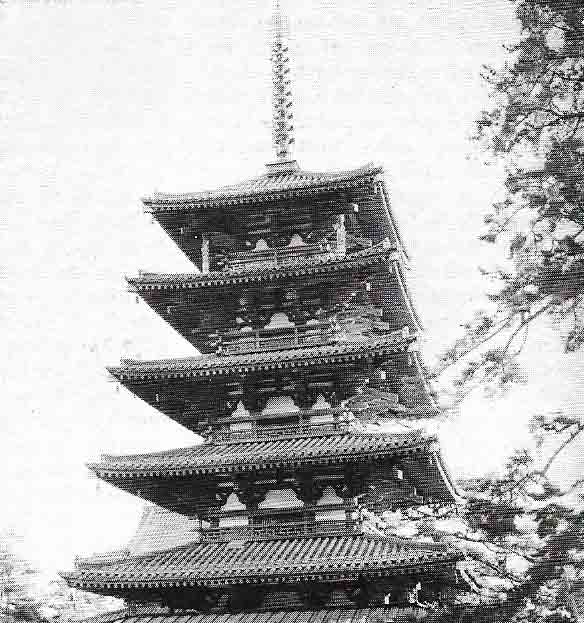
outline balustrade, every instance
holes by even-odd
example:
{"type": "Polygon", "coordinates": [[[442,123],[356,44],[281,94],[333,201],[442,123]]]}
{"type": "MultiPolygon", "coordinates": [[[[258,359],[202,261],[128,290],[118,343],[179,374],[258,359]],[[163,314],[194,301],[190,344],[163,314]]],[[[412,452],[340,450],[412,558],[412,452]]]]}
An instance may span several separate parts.
{"type": "Polygon", "coordinates": [[[327,243],[311,244],[305,244],[298,246],[281,247],[262,250],[254,250],[231,253],[224,258],[224,270],[239,271],[250,269],[283,267],[306,263],[306,261],[323,261],[345,253],[344,245],[337,245],[336,240],[327,243]]]}
{"type": "Polygon", "coordinates": [[[364,530],[363,521],[356,519],[338,521],[324,521],[318,522],[311,520],[296,522],[266,522],[260,525],[245,526],[230,528],[207,528],[202,531],[201,536],[202,541],[213,541],[277,537],[292,538],[303,536],[322,534],[333,535],[363,534],[364,530]]]}
{"type": "Polygon", "coordinates": [[[266,328],[247,331],[240,330],[227,332],[220,336],[217,354],[231,355],[270,350],[276,350],[306,346],[324,345],[333,341],[338,337],[338,325],[329,321],[312,324],[307,324],[290,327],[266,328]]]}
{"type": "Polygon", "coordinates": [[[355,418],[351,412],[342,407],[326,409],[305,410],[290,412],[283,412],[264,414],[259,413],[251,414],[246,418],[228,416],[221,419],[221,424],[225,426],[232,424],[246,422],[250,424],[245,428],[229,430],[225,428],[221,428],[213,432],[212,436],[215,441],[240,439],[238,438],[253,439],[310,434],[316,432],[335,432],[345,430],[354,426],[355,418]],[[269,424],[273,420],[287,421],[286,425],[269,424]],[[319,418],[318,422],[311,422],[310,418],[319,418]],[[292,424],[288,422],[295,420],[292,424]]]}

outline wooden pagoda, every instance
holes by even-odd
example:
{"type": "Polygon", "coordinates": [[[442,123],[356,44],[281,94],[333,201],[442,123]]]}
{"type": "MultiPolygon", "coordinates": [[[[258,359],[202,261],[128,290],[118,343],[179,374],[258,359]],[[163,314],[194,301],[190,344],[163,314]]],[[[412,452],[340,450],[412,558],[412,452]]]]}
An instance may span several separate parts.
{"type": "Polygon", "coordinates": [[[462,499],[442,460],[437,440],[415,424],[439,413],[417,351],[420,324],[404,279],[408,258],[391,208],[381,168],[371,165],[349,171],[320,173],[302,170],[291,155],[292,133],[287,51],[278,13],[273,44],[273,137],[277,158],[261,176],[213,191],[182,194],[155,194],[142,200],[146,208],[197,268],[190,274],[141,273],[129,280],[130,288],[203,354],[183,359],[147,361],[125,360],[109,371],[128,390],[204,439],[199,445],[156,453],[105,457],[88,467],[101,479],[192,522],[193,528],[165,548],[144,548],[78,560],[74,572],[63,574],[71,586],[121,598],[160,617],[185,610],[202,623],[212,619],[283,623],[296,621],[346,621],[385,620],[394,609],[440,603],[459,589],[458,552],[440,543],[414,541],[390,535],[383,514],[422,506],[456,504],[462,499]]]}

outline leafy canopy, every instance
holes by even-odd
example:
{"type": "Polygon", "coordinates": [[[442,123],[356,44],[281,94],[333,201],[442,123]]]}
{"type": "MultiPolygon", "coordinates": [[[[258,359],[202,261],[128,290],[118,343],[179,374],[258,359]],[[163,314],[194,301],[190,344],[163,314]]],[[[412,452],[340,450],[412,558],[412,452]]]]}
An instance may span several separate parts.
{"type": "Polygon", "coordinates": [[[503,246],[506,255],[503,268],[484,273],[495,285],[495,293],[489,295],[494,309],[479,313],[465,327],[464,337],[442,355],[437,374],[472,352],[475,359],[469,362],[459,381],[461,385],[494,380],[500,386],[522,379],[514,360],[527,338],[529,326],[541,315],[555,315],[570,322],[564,338],[567,352],[580,348],[584,338],[584,3],[571,0],[515,0],[516,11],[521,27],[520,41],[507,47],[507,60],[503,68],[484,67],[483,76],[490,89],[492,107],[482,113],[476,124],[475,140],[490,154],[505,164],[505,195],[484,218],[486,230],[480,239],[503,246]]]}

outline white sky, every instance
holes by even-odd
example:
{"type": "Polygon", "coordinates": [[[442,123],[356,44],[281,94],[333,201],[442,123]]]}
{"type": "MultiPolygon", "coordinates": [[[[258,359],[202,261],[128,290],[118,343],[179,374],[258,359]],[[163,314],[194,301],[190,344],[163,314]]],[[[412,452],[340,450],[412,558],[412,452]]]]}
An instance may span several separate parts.
{"type": "MultiPolygon", "coordinates": [[[[0,422],[1,526],[11,524],[24,533],[31,557],[50,567],[69,567],[74,554],[115,548],[127,540],[135,527],[139,505],[135,499],[91,480],[83,464],[105,452],[131,452],[189,445],[194,437],[108,380],[104,368],[125,356],[157,357],[189,355],[192,349],[145,306],[126,293],[122,276],[140,269],[179,271],[191,268],[167,237],[142,212],[139,197],[154,190],[201,190],[258,174],[272,157],[270,131],[269,0],[246,2],[76,0],[69,2],[10,2],[0,5],[2,156],[1,305],[3,412],[0,422]]],[[[510,0],[298,0],[284,4],[290,19],[297,158],[306,169],[354,168],[372,160],[385,165],[394,205],[415,264],[411,280],[427,330],[427,352],[437,352],[480,302],[483,287],[475,266],[487,255],[476,239],[482,216],[499,189],[497,172],[474,157],[468,139],[474,119],[487,100],[479,75],[481,63],[502,61],[501,45],[516,33],[510,0]]],[[[493,405],[476,399],[445,432],[444,444],[455,474],[467,474],[495,468],[521,438],[527,413],[573,399],[573,388],[559,383],[571,361],[561,357],[553,338],[529,347],[535,381],[507,400],[493,405]]]]}

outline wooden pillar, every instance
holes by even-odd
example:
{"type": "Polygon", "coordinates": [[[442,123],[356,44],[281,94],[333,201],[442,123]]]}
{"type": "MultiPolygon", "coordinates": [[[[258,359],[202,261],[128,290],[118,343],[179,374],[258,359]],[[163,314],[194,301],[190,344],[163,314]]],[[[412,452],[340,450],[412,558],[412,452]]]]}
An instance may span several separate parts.
{"type": "Polygon", "coordinates": [[[202,238],[201,253],[201,269],[204,274],[208,273],[210,269],[210,247],[208,238],[206,234],[203,234],[202,238]]]}
{"type": "Polygon", "coordinates": [[[336,252],[337,256],[342,257],[346,256],[346,238],[345,215],[343,214],[338,215],[338,219],[336,229],[336,252]]]}

